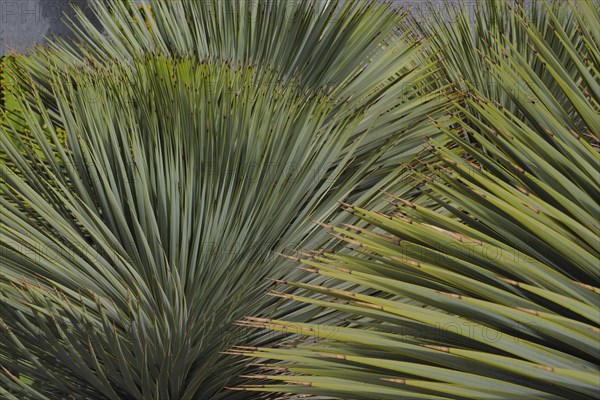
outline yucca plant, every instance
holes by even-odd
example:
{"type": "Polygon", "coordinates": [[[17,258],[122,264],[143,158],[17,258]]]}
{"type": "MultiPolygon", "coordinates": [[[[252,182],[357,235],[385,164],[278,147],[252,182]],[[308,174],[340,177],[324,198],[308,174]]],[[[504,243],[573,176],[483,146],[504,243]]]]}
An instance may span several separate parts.
{"type": "Polygon", "coordinates": [[[11,95],[11,88],[13,84],[11,77],[8,72],[8,64],[10,63],[11,57],[9,56],[5,56],[0,59],[0,110],[2,110],[4,115],[14,112],[16,107],[14,100],[11,95]]]}
{"type": "MultiPolygon", "coordinates": [[[[496,86],[490,91],[478,78],[464,81],[463,98],[456,101],[455,129],[443,129],[452,139],[453,147],[431,141],[431,151],[439,161],[405,172],[421,184],[422,194],[413,200],[390,194],[394,210],[379,212],[346,204],[345,210],[371,226],[324,225],[349,246],[346,252],[309,253],[296,259],[304,269],[337,283],[341,279],[359,286],[354,290],[341,290],[328,284],[316,285],[297,282],[279,282],[298,289],[296,293],[273,291],[275,296],[346,313],[346,317],[337,326],[249,317],[239,324],[291,333],[296,345],[264,348],[236,347],[231,352],[259,358],[264,371],[253,376],[258,382],[237,388],[242,391],[276,392],[363,399],[590,399],[597,398],[600,350],[598,305],[600,300],[598,204],[599,71],[597,67],[600,45],[594,26],[600,26],[600,12],[590,1],[557,5],[545,3],[534,13],[544,24],[536,25],[523,9],[513,9],[507,19],[519,25],[525,41],[519,45],[497,32],[482,55],[482,66],[496,86]],[[516,85],[531,89],[526,97],[511,91],[516,85]],[[423,206],[423,199],[434,200],[437,206],[423,206]],[[527,54],[533,54],[538,61],[532,65],[527,54]],[[315,343],[301,339],[307,335],[317,339],[315,343]]],[[[437,31],[455,34],[469,26],[460,23],[437,31]]]]}
{"type": "MultiPolygon", "coordinates": [[[[413,25],[418,34],[427,38],[429,44],[430,52],[439,58],[440,64],[438,82],[445,84],[450,81],[461,91],[468,92],[474,84],[482,94],[494,99],[514,113],[518,113],[516,105],[510,99],[515,96],[531,100],[535,97],[527,82],[513,83],[511,87],[496,81],[494,74],[488,72],[489,64],[498,61],[498,57],[505,57],[500,50],[508,51],[510,47],[517,51],[528,63],[542,81],[550,83],[553,79],[552,75],[531,45],[528,36],[528,29],[534,26],[542,38],[556,50],[555,57],[575,81],[581,77],[576,63],[567,49],[561,50],[561,36],[557,34],[552,18],[545,8],[552,7],[552,14],[560,22],[563,38],[569,38],[572,48],[579,52],[579,59],[586,63],[591,62],[590,68],[598,69],[594,65],[598,62],[586,47],[599,40],[591,31],[581,35],[577,30],[579,26],[593,26],[598,10],[593,1],[549,1],[482,0],[474,2],[466,2],[464,6],[457,7],[456,2],[444,1],[429,7],[423,5],[411,18],[416,21],[413,25]],[[523,23],[522,18],[526,18],[528,23],[523,23]]],[[[554,93],[556,86],[548,84],[547,89],[559,98],[563,97],[559,92],[554,93]]]]}
{"type": "Polygon", "coordinates": [[[0,344],[0,396],[9,399],[169,399],[240,398],[254,395],[224,388],[238,384],[237,375],[249,360],[221,354],[237,342],[266,345],[280,338],[269,333],[233,330],[233,322],[247,315],[328,320],[332,314],[311,306],[282,305],[264,294],[273,279],[306,279],[274,253],[327,243],[329,235],[308,221],[354,222],[353,216],[335,213],[339,200],[367,204],[382,188],[403,186],[395,180],[404,162],[410,162],[439,131],[428,118],[443,119],[444,102],[421,96],[434,90],[428,86],[433,64],[410,37],[397,33],[400,16],[388,6],[313,2],[151,1],[152,12],[117,1],[95,4],[104,32],[98,31],[81,15],[80,43],[76,49],[62,42],[17,58],[9,68],[20,117],[0,127],[0,323],[4,337],[0,344]]]}

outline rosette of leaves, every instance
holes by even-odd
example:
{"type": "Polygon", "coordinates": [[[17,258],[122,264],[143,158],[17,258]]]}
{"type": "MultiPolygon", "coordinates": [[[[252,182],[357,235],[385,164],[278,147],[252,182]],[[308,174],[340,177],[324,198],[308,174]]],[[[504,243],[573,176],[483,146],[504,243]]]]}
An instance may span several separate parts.
{"type": "Polygon", "coordinates": [[[233,322],[247,315],[285,315],[292,319],[329,319],[329,313],[310,306],[283,305],[264,295],[271,278],[306,279],[275,253],[327,242],[329,236],[309,220],[354,221],[355,217],[336,213],[339,200],[368,204],[384,187],[411,187],[397,179],[401,166],[421,152],[427,136],[435,136],[440,130],[428,122],[429,116],[440,116],[446,98],[432,96],[427,83],[432,70],[415,42],[394,32],[398,15],[385,6],[346,6],[335,12],[315,1],[297,7],[299,18],[278,29],[280,12],[291,12],[288,3],[276,2],[248,13],[254,2],[243,2],[245,13],[228,13],[238,2],[213,2],[201,23],[192,17],[206,7],[205,2],[152,2],[153,13],[134,20],[118,1],[96,6],[105,33],[95,32],[82,15],[80,48],[74,49],[62,42],[17,58],[10,69],[20,119],[0,127],[0,251],[0,314],[3,338],[0,344],[0,393],[7,398],[164,399],[241,398],[253,395],[225,389],[238,383],[237,375],[249,360],[221,354],[236,343],[249,341],[258,345],[280,341],[280,336],[233,329],[233,322]],[[196,44],[215,36],[193,30],[214,25],[224,28],[229,50],[246,43],[249,49],[236,59],[223,49],[208,47],[205,54],[195,46],[180,49],[178,39],[193,37],[196,44]],[[261,38],[241,35],[243,26],[295,45],[295,53],[272,53],[261,38]],[[173,14],[189,13],[189,18],[175,19],[173,14]],[[170,45],[154,49],[152,43],[170,45]]]}
{"type": "Polygon", "coordinates": [[[390,197],[397,210],[381,212],[347,204],[345,209],[371,226],[324,224],[337,237],[347,242],[351,252],[312,253],[296,258],[302,268],[331,281],[319,285],[288,281],[281,284],[299,289],[296,293],[273,291],[275,296],[346,313],[344,320],[336,325],[249,317],[240,324],[290,333],[295,346],[267,347],[237,347],[231,352],[259,358],[264,371],[251,376],[256,382],[237,388],[242,391],[275,392],[362,399],[594,399],[598,391],[600,271],[599,266],[598,189],[599,75],[595,61],[600,55],[600,40],[592,27],[600,24],[598,9],[584,1],[558,7],[544,3],[540,8],[543,30],[517,9],[509,18],[520,24],[526,42],[517,47],[499,34],[488,50],[494,57],[485,58],[485,66],[510,105],[491,95],[476,79],[464,83],[471,89],[456,101],[456,129],[442,129],[451,137],[455,148],[431,141],[431,151],[439,161],[425,165],[426,172],[407,170],[405,175],[423,182],[422,196],[438,204],[433,208],[399,195],[390,197]],[[537,69],[520,49],[529,47],[544,69],[537,69]],[[341,290],[334,284],[341,279],[359,286],[353,290],[341,290]],[[526,97],[510,90],[517,85],[531,89],[526,97]],[[302,339],[307,336],[317,339],[316,343],[302,339]]]}

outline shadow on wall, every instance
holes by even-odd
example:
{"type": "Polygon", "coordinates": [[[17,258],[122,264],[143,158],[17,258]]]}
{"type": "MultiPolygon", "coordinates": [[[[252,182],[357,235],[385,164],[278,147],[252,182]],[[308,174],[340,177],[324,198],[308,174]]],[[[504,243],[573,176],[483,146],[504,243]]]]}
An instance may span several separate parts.
{"type": "Polygon", "coordinates": [[[72,6],[79,6],[87,16],[94,17],[90,6],[95,0],[0,0],[0,57],[8,54],[10,49],[21,52],[34,45],[43,42],[54,35],[58,35],[68,40],[72,36],[70,30],[65,23],[65,18],[75,18],[75,13],[72,6]]]}

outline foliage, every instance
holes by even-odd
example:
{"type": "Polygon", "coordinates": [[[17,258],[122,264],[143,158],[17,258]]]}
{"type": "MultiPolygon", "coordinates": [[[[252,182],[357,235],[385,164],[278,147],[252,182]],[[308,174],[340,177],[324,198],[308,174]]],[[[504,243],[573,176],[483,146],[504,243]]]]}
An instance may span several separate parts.
{"type": "Polygon", "coordinates": [[[0,127],[0,248],[2,252],[0,280],[0,319],[5,340],[0,341],[0,393],[6,399],[187,399],[248,397],[253,394],[223,390],[238,383],[237,376],[249,361],[221,354],[237,342],[267,345],[282,338],[267,333],[233,329],[233,322],[247,315],[329,320],[330,316],[311,306],[282,305],[263,294],[271,283],[266,277],[304,280],[304,274],[289,270],[287,261],[273,254],[329,242],[329,235],[308,221],[354,222],[353,216],[335,213],[339,200],[368,204],[384,187],[403,187],[396,179],[403,163],[412,161],[425,145],[424,137],[435,137],[440,130],[428,122],[431,116],[441,119],[446,98],[421,95],[434,91],[428,84],[433,65],[410,38],[396,33],[399,16],[386,5],[325,4],[317,0],[298,3],[278,2],[151,2],[153,13],[132,20],[130,12],[139,13],[117,0],[95,5],[106,33],[100,34],[81,16],[80,48],[60,42],[17,58],[8,70],[15,82],[14,94],[22,119],[0,127]]]}
{"type": "MultiPolygon", "coordinates": [[[[3,113],[8,113],[15,112],[17,109],[13,96],[11,96],[10,89],[13,84],[11,77],[7,70],[8,70],[8,66],[11,61],[11,56],[5,56],[0,59],[0,109],[3,113]]],[[[0,121],[4,121],[4,119],[0,120],[0,121]]]]}
{"type": "MultiPolygon", "coordinates": [[[[600,42],[593,26],[600,26],[600,12],[590,1],[565,4],[544,4],[531,16],[518,8],[508,12],[502,33],[520,31],[517,42],[498,33],[486,35],[489,42],[478,59],[485,74],[461,81],[463,98],[456,101],[455,128],[444,129],[457,147],[431,142],[431,151],[440,161],[425,165],[424,170],[407,170],[405,174],[423,182],[421,196],[413,200],[392,195],[396,209],[383,213],[345,204],[345,209],[371,225],[367,228],[350,225],[325,225],[350,246],[350,253],[313,253],[299,259],[303,268],[319,276],[359,284],[358,290],[338,290],[327,283],[316,285],[288,281],[280,283],[299,289],[293,293],[272,292],[276,296],[346,313],[344,324],[336,326],[249,317],[240,324],[291,333],[298,342],[296,347],[237,347],[232,352],[279,362],[261,362],[266,371],[253,376],[257,381],[238,390],[294,393],[364,399],[507,399],[511,398],[590,399],[597,397],[600,323],[597,310],[600,299],[598,257],[598,115],[600,111],[597,62],[600,42]],[[421,205],[422,199],[434,199],[439,208],[421,205]],[[516,86],[529,88],[526,96],[510,90],[516,86]],[[301,341],[302,336],[314,336],[318,343],[301,341]],[[485,82],[495,82],[492,91],[485,82]]],[[[467,77],[472,60],[460,52],[452,61],[444,60],[446,74],[467,77]]],[[[448,43],[471,33],[461,21],[439,29],[438,41],[448,43]]],[[[467,43],[459,51],[473,51],[467,43]]]]}
{"type": "Polygon", "coordinates": [[[4,70],[11,80],[12,112],[1,111],[0,146],[0,393],[6,399],[171,399],[248,398],[301,395],[366,399],[553,399],[594,398],[597,392],[599,333],[598,161],[600,97],[600,10],[592,1],[536,2],[526,11],[516,1],[479,1],[475,20],[462,8],[446,23],[443,11],[431,9],[427,20],[407,18],[388,5],[370,2],[260,0],[152,1],[139,7],[128,1],[110,0],[94,4],[103,30],[96,29],[82,13],[73,24],[80,42],[74,47],[60,40],[10,61],[4,70]]]}

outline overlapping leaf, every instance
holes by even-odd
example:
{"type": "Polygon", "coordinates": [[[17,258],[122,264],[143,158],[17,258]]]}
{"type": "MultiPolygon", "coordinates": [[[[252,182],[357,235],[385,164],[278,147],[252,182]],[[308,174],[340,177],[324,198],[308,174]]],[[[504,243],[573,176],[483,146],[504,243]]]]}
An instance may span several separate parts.
{"type": "Polygon", "coordinates": [[[352,253],[311,254],[299,260],[305,269],[336,282],[341,279],[369,290],[342,291],[328,285],[281,282],[299,289],[294,294],[273,292],[278,296],[347,313],[344,325],[334,326],[249,317],[240,324],[291,333],[296,340],[304,336],[315,336],[317,343],[299,342],[296,348],[234,348],[234,352],[280,362],[261,364],[267,371],[253,377],[257,384],[238,387],[243,391],[299,393],[347,398],[428,399],[596,398],[598,387],[599,331],[598,304],[600,300],[598,204],[598,105],[596,89],[599,76],[595,64],[588,61],[597,56],[598,43],[591,27],[600,25],[598,10],[587,1],[560,5],[542,4],[532,17],[516,9],[506,18],[519,25],[526,42],[516,44],[498,34],[485,53],[486,78],[498,83],[499,97],[477,78],[464,81],[463,99],[457,102],[456,129],[445,130],[460,150],[431,141],[431,150],[440,160],[417,178],[425,182],[422,195],[435,201],[441,209],[393,196],[397,211],[382,213],[348,205],[345,209],[372,225],[368,228],[350,225],[325,225],[352,247],[352,253]],[[544,69],[537,69],[521,51],[528,46],[544,69]],[[510,91],[516,84],[530,88],[528,97],[510,91]],[[531,20],[543,21],[537,28],[531,20]]]}

